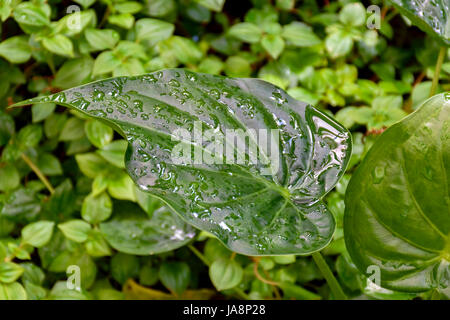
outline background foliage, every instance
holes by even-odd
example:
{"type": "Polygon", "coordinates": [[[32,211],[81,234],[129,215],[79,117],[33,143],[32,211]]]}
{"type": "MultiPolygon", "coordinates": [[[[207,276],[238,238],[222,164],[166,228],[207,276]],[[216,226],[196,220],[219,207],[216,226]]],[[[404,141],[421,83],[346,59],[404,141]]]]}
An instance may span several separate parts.
{"type": "MultiPolygon", "coordinates": [[[[285,256],[259,258],[233,254],[209,235],[192,229],[184,230],[186,236],[174,245],[155,246],[155,241],[166,239],[172,227],[180,223],[176,217],[166,225],[161,225],[164,216],[170,215],[160,202],[138,191],[124,170],[125,141],[103,124],[51,103],[16,109],[6,109],[8,105],[26,98],[52,93],[98,79],[123,75],[136,75],[165,68],[183,67],[200,72],[240,77],[258,77],[281,87],[297,99],[311,103],[333,115],[353,133],[353,154],[346,174],[326,200],[336,219],[338,227],[331,245],[322,252],[348,296],[381,299],[411,299],[419,295],[394,292],[375,286],[357,271],[345,248],[342,227],[345,189],[353,171],[379,134],[387,127],[406,116],[429,96],[439,44],[414,27],[386,2],[264,0],[242,1],[226,0],[159,0],[137,1],[86,0],[70,1],[34,1],[0,0],[1,33],[0,60],[0,299],[158,299],[182,298],[323,299],[334,298],[311,257],[285,256]],[[372,30],[366,27],[366,7],[376,3],[381,9],[381,28],[372,30]],[[68,290],[66,269],[73,264],[81,268],[81,291],[68,290]]],[[[440,91],[449,90],[450,62],[443,61],[440,91]]],[[[427,299],[431,292],[418,296],[427,299]]]]}

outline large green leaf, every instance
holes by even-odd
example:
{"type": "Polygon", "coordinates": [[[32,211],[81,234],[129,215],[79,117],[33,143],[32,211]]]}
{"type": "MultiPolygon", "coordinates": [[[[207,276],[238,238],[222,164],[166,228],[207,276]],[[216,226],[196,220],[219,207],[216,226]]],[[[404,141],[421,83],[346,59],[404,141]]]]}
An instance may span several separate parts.
{"type": "Polygon", "coordinates": [[[405,16],[409,19],[417,26],[435,38],[443,44],[450,45],[450,2],[447,0],[390,0],[391,3],[405,16]]]}
{"type": "Polygon", "coordinates": [[[426,101],[417,111],[384,132],[378,139],[352,177],[347,189],[345,203],[344,229],[346,244],[353,260],[359,269],[367,276],[367,268],[372,265],[380,267],[382,286],[396,290],[407,291],[422,291],[436,287],[441,288],[447,286],[450,280],[450,200],[449,196],[450,172],[450,92],[434,96],[426,101]]]}
{"type": "Polygon", "coordinates": [[[257,79],[236,79],[196,73],[179,69],[172,69],[136,77],[120,77],[96,82],[68,90],[43,98],[39,97],[20,103],[24,104],[53,101],[78,110],[104,121],[119,131],[129,142],[126,158],[127,171],[140,188],[162,199],[176,212],[195,227],[212,233],[231,249],[240,253],[251,255],[307,254],[322,249],[330,242],[335,228],[333,216],[320,199],[336,184],[346,167],[351,151],[351,139],[349,133],[339,124],[326,115],[305,103],[297,101],[275,86],[257,79]],[[175,131],[183,127],[189,136],[198,127],[203,135],[215,133],[216,141],[222,139],[226,148],[213,150],[211,141],[191,141],[192,136],[186,137],[180,142],[175,131]],[[207,160],[191,164],[176,162],[171,152],[181,146],[187,146],[190,153],[203,155],[207,160]],[[240,129],[239,142],[249,141],[247,147],[239,147],[225,130],[240,129]],[[263,143],[265,133],[271,142],[271,133],[279,133],[279,140],[275,134],[269,155],[269,147],[263,143]],[[235,156],[245,160],[236,164],[235,156]],[[256,148],[249,147],[251,141],[256,148]]]}

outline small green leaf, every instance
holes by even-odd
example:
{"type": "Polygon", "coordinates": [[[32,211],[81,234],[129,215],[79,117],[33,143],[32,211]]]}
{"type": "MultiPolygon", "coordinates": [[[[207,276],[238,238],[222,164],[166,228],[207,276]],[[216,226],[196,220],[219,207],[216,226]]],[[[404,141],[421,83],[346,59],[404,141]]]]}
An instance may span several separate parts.
{"type": "Polygon", "coordinates": [[[20,147],[24,149],[37,146],[42,138],[43,135],[41,126],[37,124],[32,124],[24,127],[20,130],[17,137],[17,141],[20,147]]]}
{"type": "Polygon", "coordinates": [[[85,246],[87,253],[91,256],[95,257],[99,257],[110,256],[112,253],[112,251],[103,235],[100,231],[96,230],[94,230],[90,232],[88,240],[85,242],[85,246]]]}
{"type": "Polygon", "coordinates": [[[209,271],[209,275],[212,282],[218,291],[230,289],[240,284],[243,278],[243,270],[241,266],[234,260],[226,259],[219,259],[214,261],[210,267],[209,271]]]}
{"type": "Polygon", "coordinates": [[[23,274],[24,270],[20,265],[12,262],[0,262],[0,283],[11,283],[15,281],[23,274]]]}
{"type": "Polygon", "coordinates": [[[237,77],[248,77],[252,71],[250,63],[244,58],[243,58],[239,56],[232,56],[228,57],[225,63],[225,72],[228,76],[237,77]]]}
{"type": "Polygon", "coordinates": [[[269,53],[272,58],[277,59],[282,52],[284,48],[284,40],[279,36],[270,35],[266,35],[262,37],[261,43],[262,47],[269,53]]]}
{"type": "Polygon", "coordinates": [[[108,219],[112,212],[112,202],[110,198],[106,192],[104,192],[97,195],[89,195],[86,197],[84,199],[81,212],[83,219],[93,224],[97,224],[108,219]]]}
{"type": "Polygon", "coordinates": [[[117,167],[125,169],[125,154],[128,144],[125,140],[116,140],[104,146],[101,150],[97,150],[97,153],[103,157],[107,161],[117,167]]]}
{"type": "Polygon", "coordinates": [[[93,70],[93,75],[97,75],[107,73],[109,73],[116,69],[121,63],[121,60],[111,51],[104,51],[98,55],[94,63],[93,70]]]}
{"type": "Polygon", "coordinates": [[[134,16],[129,13],[121,13],[123,14],[118,14],[112,15],[108,17],[108,22],[112,24],[120,27],[126,29],[131,29],[134,23],[134,16]]]}
{"type": "Polygon", "coordinates": [[[137,21],[135,25],[136,31],[136,39],[139,41],[146,40],[150,42],[151,44],[155,44],[160,41],[167,39],[173,34],[175,28],[173,24],[157,19],[144,18],[137,21]]]}
{"type": "Polygon", "coordinates": [[[366,11],[364,7],[361,3],[350,3],[345,5],[339,13],[339,19],[343,24],[351,26],[361,26],[365,23],[366,19],[366,11]]]}
{"type": "Polygon", "coordinates": [[[0,191],[4,191],[3,192],[16,189],[20,184],[20,176],[18,171],[14,165],[12,164],[6,163],[1,165],[0,166],[0,191]]]}
{"type": "Polygon", "coordinates": [[[59,139],[61,141],[69,141],[76,140],[84,136],[85,131],[84,128],[85,123],[82,119],[74,117],[72,117],[67,121],[62,129],[59,139]]]}
{"type": "Polygon", "coordinates": [[[58,55],[72,57],[74,53],[73,45],[70,39],[63,35],[59,34],[49,37],[44,37],[42,41],[43,46],[49,51],[58,55]]]}
{"type": "Polygon", "coordinates": [[[86,135],[89,140],[92,144],[98,148],[103,148],[112,141],[113,135],[113,131],[110,127],[99,121],[95,120],[90,120],[85,123],[85,129],[86,135]]]}
{"type": "Polygon", "coordinates": [[[94,63],[93,59],[89,56],[83,56],[85,57],[76,58],[68,60],[60,67],[55,75],[55,79],[53,81],[53,86],[60,88],[65,89],[84,83],[89,77],[91,75],[94,63]]]}
{"type": "Polygon", "coordinates": [[[254,43],[259,42],[261,38],[262,34],[262,30],[256,25],[252,23],[246,22],[242,22],[244,23],[239,23],[232,26],[228,31],[228,35],[229,35],[238,39],[245,42],[254,43]]]}
{"type": "Polygon", "coordinates": [[[321,43],[321,39],[313,32],[312,28],[303,23],[299,22],[293,22],[284,26],[282,35],[285,40],[290,44],[297,47],[308,47],[316,45],[321,43]]]}
{"type": "Polygon", "coordinates": [[[160,267],[159,274],[160,279],[163,285],[168,289],[178,295],[181,295],[187,288],[189,284],[190,280],[191,272],[188,264],[184,262],[163,262],[160,267]]]}
{"type": "Polygon", "coordinates": [[[15,36],[11,37],[0,43],[0,55],[9,61],[9,62],[18,64],[23,63],[29,60],[31,56],[31,48],[29,44],[28,45],[28,40],[26,36],[15,36]]]}
{"type": "Polygon", "coordinates": [[[43,6],[38,5],[31,2],[22,2],[14,8],[14,18],[25,32],[30,33],[35,32],[41,29],[41,28],[50,24],[50,12],[49,7],[43,6]]]}
{"type": "Polygon", "coordinates": [[[63,233],[65,237],[76,242],[81,243],[86,241],[88,237],[89,232],[91,229],[91,225],[88,223],[82,220],[71,220],[66,222],[65,222],[58,225],[58,227],[63,233]]]}
{"type": "Polygon", "coordinates": [[[29,224],[22,229],[22,243],[29,244],[35,247],[39,248],[43,246],[50,241],[53,232],[54,222],[43,220],[29,224]]]}
{"type": "Polygon", "coordinates": [[[21,284],[17,282],[12,282],[14,283],[4,284],[0,283],[0,300],[27,300],[27,294],[25,290],[21,284]]]}
{"type": "Polygon", "coordinates": [[[118,253],[112,257],[111,262],[111,274],[114,279],[121,284],[123,284],[129,279],[136,278],[139,276],[139,272],[140,266],[138,257],[122,253],[118,253]]]}
{"type": "Polygon", "coordinates": [[[108,191],[110,195],[114,198],[122,200],[127,200],[134,201],[136,200],[135,191],[135,185],[132,179],[123,171],[115,172],[108,178],[108,191]]]}
{"type": "Polygon", "coordinates": [[[52,103],[48,103],[44,104],[40,104],[34,105],[32,107],[32,122],[34,123],[39,122],[45,119],[53,113],[56,107],[56,104],[52,103]]]}
{"type": "Polygon", "coordinates": [[[225,2],[225,0],[195,0],[196,2],[205,7],[213,11],[219,12],[222,11],[223,6],[225,2]]]}
{"type": "Polygon", "coordinates": [[[344,30],[338,30],[328,35],[325,41],[326,48],[331,57],[334,58],[344,56],[352,50],[353,46],[353,40],[351,35],[344,30]]]}
{"type": "Polygon", "coordinates": [[[96,51],[102,51],[108,49],[113,49],[116,44],[120,39],[119,34],[115,30],[109,29],[86,29],[84,34],[85,34],[86,39],[91,47],[96,51]]]}
{"type": "Polygon", "coordinates": [[[138,2],[134,1],[124,1],[126,2],[121,2],[115,3],[114,7],[118,12],[126,14],[126,13],[130,14],[134,14],[139,12],[142,8],[142,4],[138,2]]]}
{"type": "Polygon", "coordinates": [[[63,172],[59,159],[52,154],[50,153],[41,153],[38,158],[37,164],[42,173],[48,176],[52,176],[61,175],[63,172]]]}
{"type": "Polygon", "coordinates": [[[198,62],[203,57],[203,53],[198,47],[196,43],[190,39],[178,36],[173,36],[165,41],[164,42],[168,46],[178,61],[184,64],[194,64],[198,62]]]}
{"type": "Polygon", "coordinates": [[[91,178],[95,178],[107,169],[107,162],[103,158],[98,155],[94,153],[88,153],[84,154],[78,154],[75,156],[78,166],[83,174],[91,178]]]}

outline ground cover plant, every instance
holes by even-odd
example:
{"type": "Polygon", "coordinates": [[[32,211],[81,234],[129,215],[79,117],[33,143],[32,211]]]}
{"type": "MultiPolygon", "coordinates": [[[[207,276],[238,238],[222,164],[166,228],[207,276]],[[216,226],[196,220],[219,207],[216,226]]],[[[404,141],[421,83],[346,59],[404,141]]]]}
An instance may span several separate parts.
{"type": "Polygon", "coordinates": [[[1,1],[2,36],[0,55],[0,299],[448,299],[450,295],[450,199],[449,195],[450,123],[448,2],[444,1],[337,1],[253,0],[237,5],[233,0],[63,1],[1,1]],[[258,145],[256,149],[235,147],[224,133],[229,129],[277,131],[275,159],[258,145]],[[199,127],[200,133],[231,145],[231,154],[202,142],[187,140],[199,127]],[[183,150],[202,155],[201,162],[181,157],[184,162],[174,162],[174,148],[177,161],[183,150]],[[225,161],[241,157],[241,163],[225,161]]]}

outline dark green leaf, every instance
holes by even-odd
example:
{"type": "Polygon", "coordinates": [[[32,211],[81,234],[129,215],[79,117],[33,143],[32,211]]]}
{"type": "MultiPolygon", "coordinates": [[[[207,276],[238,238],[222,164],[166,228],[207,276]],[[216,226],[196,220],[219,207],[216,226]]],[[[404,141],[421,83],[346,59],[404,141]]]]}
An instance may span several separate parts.
{"type": "Polygon", "coordinates": [[[190,280],[191,272],[188,264],[184,262],[162,262],[159,272],[159,276],[161,281],[166,288],[178,295],[182,294],[187,288],[189,284],[190,280]]]}
{"type": "Polygon", "coordinates": [[[361,272],[367,275],[369,266],[375,266],[381,270],[381,286],[398,290],[415,292],[448,287],[450,279],[450,257],[449,244],[450,224],[449,207],[450,147],[450,93],[445,93],[430,98],[419,109],[404,120],[387,129],[376,141],[352,177],[346,192],[344,224],[346,244],[352,259],[361,272]]]}

